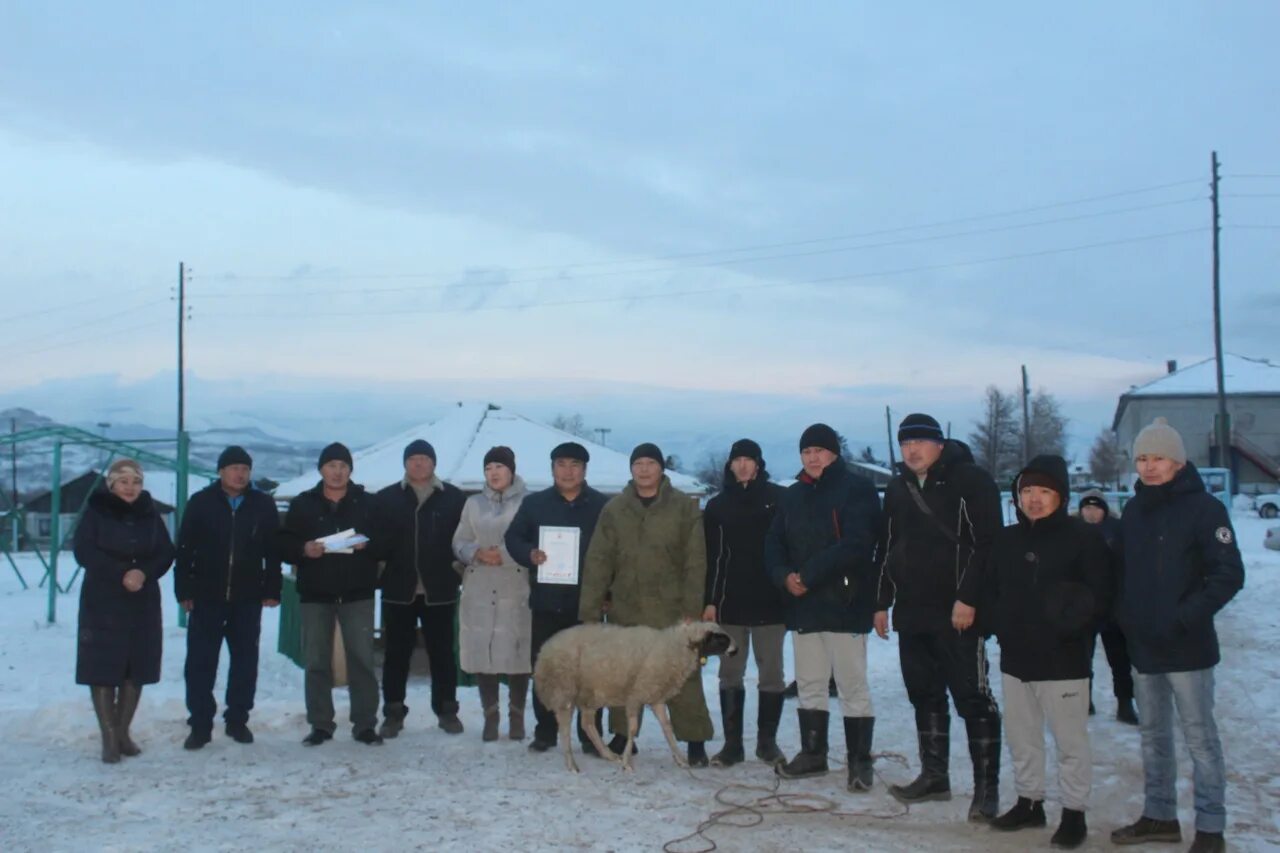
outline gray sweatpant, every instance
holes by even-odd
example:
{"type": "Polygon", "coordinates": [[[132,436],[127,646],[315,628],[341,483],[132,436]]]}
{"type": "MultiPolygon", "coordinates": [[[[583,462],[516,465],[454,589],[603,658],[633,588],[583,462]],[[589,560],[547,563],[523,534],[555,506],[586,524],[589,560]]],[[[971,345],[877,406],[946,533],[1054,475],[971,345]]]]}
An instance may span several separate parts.
{"type": "Polygon", "coordinates": [[[843,717],[874,717],[867,676],[867,635],[838,632],[797,633],[793,637],[793,646],[799,707],[808,710],[829,710],[829,682],[833,677],[836,683],[843,717]]]}
{"type": "Polygon", "coordinates": [[[1092,775],[1092,757],[1087,728],[1089,700],[1089,679],[1025,682],[1003,673],[1004,727],[1014,769],[1016,794],[1038,802],[1045,798],[1045,769],[1046,761],[1044,733],[1046,718],[1055,743],[1058,766],[1058,786],[1063,808],[1085,811],[1090,794],[1092,775]]]}
{"type": "Polygon", "coordinates": [[[753,654],[758,669],[758,691],[768,693],[780,693],[786,690],[782,656],[786,627],[781,624],[752,626],[720,625],[721,629],[730,636],[738,651],[734,656],[720,656],[718,676],[720,690],[741,689],[744,684],[744,676],[748,661],[748,645],[753,654]]]}
{"type": "Polygon", "coordinates": [[[341,626],[348,676],[351,721],[353,734],[376,727],[379,690],[374,664],[373,632],[374,628],[374,599],[344,603],[301,603],[301,628],[305,673],[304,677],[307,720],[312,727],[333,733],[335,726],[335,711],[332,696],[334,678],[332,668],[335,620],[341,626]]]}

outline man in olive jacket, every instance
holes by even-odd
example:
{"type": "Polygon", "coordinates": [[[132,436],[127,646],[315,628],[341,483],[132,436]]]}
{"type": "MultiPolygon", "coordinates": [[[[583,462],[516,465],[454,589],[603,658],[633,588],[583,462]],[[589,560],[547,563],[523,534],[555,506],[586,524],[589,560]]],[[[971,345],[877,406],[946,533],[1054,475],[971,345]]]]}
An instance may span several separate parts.
{"type": "MultiPolygon", "coordinates": [[[[686,619],[697,620],[702,613],[706,579],[706,553],[701,514],[693,498],[674,488],[663,472],[663,455],[656,445],[647,442],[636,447],[631,456],[632,479],[621,494],[610,500],[602,511],[588,549],[580,599],[580,616],[583,622],[600,622],[606,613],[612,624],[664,628],[686,619]]],[[[700,671],[695,671],[668,705],[676,739],[687,741],[690,766],[708,766],[704,743],[715,734],[702,690],[700,671]]],[[[625,747],[627,722],[623,708],[612,708],[609,716],[610,730],[615,736],[609,747],[619,754],[625,747]]]]}

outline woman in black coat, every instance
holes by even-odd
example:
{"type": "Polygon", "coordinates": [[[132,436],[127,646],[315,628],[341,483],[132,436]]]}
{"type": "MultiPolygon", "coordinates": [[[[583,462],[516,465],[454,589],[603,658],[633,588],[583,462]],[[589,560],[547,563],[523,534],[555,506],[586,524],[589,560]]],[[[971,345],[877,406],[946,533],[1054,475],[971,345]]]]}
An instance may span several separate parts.
{"type": "Polygon", "coordinates": [[[78,563],[85,571],[80,601],[76,683],[89,685],[102,736],[102,761],[115,764],[121,755],[134,756],[141,752],[128,733],[144,685],[159,682],[162,645],[161,607],[158,580],[170,568],[176,551],[150,494],[142,489],[143,475],[139,462],[122,458],[111,465],[106,476],[107,491],[93,493],[76,531],[74,551],[78,563]]]}

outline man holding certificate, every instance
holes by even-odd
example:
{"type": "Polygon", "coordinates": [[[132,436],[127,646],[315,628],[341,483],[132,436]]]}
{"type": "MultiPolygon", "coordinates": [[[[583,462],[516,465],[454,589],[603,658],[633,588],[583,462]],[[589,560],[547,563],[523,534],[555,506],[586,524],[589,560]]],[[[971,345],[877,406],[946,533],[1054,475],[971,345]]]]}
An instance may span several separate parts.
{"type": "MultiPolygon", "coordinates": [[[[585,483],[589,456],[586,448],[575,442],[564,442],[551,451],[551,464],[554,486],[524,498],[504,537],[507,550],[517,562],[529,569],[530,594],[529,605],[532,612],[531,654],[535,664],[542,645],[558,632],[578,624],[582,566],[600,513],[608,499],[585,483]]],[[[533,704],[536,722],[530,752],[544,752],[556,746],[559,737],[556,716],[540,702],[535,691],[533,704]]],[[[584,752],[593,751],[579,721],[579,739],[584,752]]]]}

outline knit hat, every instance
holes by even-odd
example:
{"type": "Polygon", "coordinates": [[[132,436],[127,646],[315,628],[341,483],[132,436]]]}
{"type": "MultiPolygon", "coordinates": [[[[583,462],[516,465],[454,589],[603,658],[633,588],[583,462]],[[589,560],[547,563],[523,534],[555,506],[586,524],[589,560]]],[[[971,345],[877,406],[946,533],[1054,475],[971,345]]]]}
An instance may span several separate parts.
{"type": "Polygon", "coordinates": [[[928,440],[941,443],[945,441],[945,436],[937,420],[929,415],[921,413],[913,413],[905,417],[901,423],[898,432],[898,440],[900,444],[909,440],[928,440]]]}
{"type": "Polygon", "coordinates": [[[1015,493],[1028,486],[1039,486],[1057,492],[1065,503],[1069,493],[1069,475],[1065,458],[1054,454],[1042,454],[1033,458],[1019,474],[1014,484],[1015,493]]]}
{"type": "Polygon", "coordinates": [[[761,447],[756,442],[750,439],[744,438],[734,442],[731,448],[728,459],[731,460],[741,457],[745,457],[753,459],[761,468],[764,464],[761,447]]]}
{"type": "Polygon", "coordinates": [[[216,468],[220,471],[224,468],[230,465],[244,465],[252,468],[252,459],[249,453],[242,447],[235,445],[231,445],[224,449],[218,457],[216,468]]]}
{"type": "Polygon", "coordinates": [[[427,441],[423,439],[415,439],[408,444],[404,449],[403,460],[406,461],[412,456],[417,455],[424,455],[430,457],[433,462],[437,461],[436,453],[432,445],[427,441]]]}
{"type": "Polygon", "coordinates": [[[335,442],[326,446],[321,452],[317,465],[318,468],[323,468],[324,465],[332,461],[341,461],[346,463],[350,468],[354,468],[352,456],[348,448],[343,444],[339,442],[335,442]]]}
{"type": "Polygon", "coordinates": [[[665,465],[665,457],[659,447],[655,444],[650,442],[645,442],[635,447],[630,456],[630,462],[633,466],[637,460],[646,458],[655,460],[661,465],[665,465]]]}
{"type": "Polygon", "coordinates": [[[121,458],[114,461],[109,467],[105,476],[106,483],[109,490],[113,488],[116,482],[123,477],[129,475],[137,476],[141,480],[143,476],[142,466],[136,460],[129,458],[121,458]]]}
{"type": "Polygon", "coordinates": [[[1082,493],[1079,502],[1079,507],[1083,509],[1084,507],[1091,506],[1097,507],[1103,510],[1106,514],[1110,515],[1110,508],[1101,490],[1095,489],[1090,489],[1082,493]]]}
{"type": "Polygon", "coordinates": [[[1182,437],[1168,422],[1165,417],[1156,417],[1152,423],[1139,432],[1133,447],[1133,459],[1145,455],[1158,456],[1173,460],[1179,464],[1186,464],[1187,456],[1182,437]]]}
{"type": "Polygon", "coordinates": [[[558,459],[567,459],[579,461],[585,464],[589,462],[590,458],[588,450],[582,445],[576,442],[569,441],[559,444],[550,452],[550,457],[553,462],[558,459]]]}
{"type": "Polygon", "coordinates": [[[496,463],[504,465],[514,474],[516,467],[514,452],[508,446],[495,446],[485,453],[483,463],[486,467],[491,463],[496,463]]]}
{"type": "Polygon", "coordinates": [[[839,437],[833,428],[823,423],[815,423],[804,430],[799,442],[799,451],[812,447],[817,447],[825,449],[839,456],[841,452],[839,437]]]}

